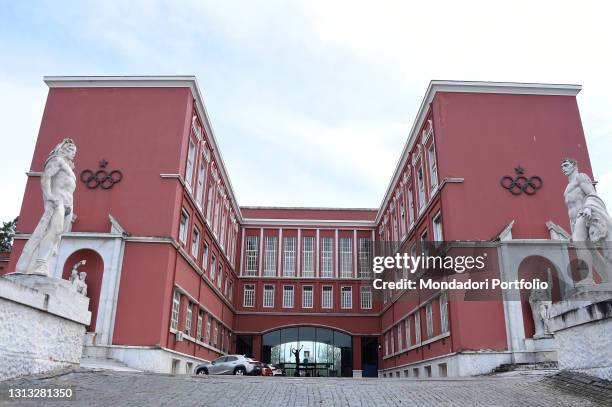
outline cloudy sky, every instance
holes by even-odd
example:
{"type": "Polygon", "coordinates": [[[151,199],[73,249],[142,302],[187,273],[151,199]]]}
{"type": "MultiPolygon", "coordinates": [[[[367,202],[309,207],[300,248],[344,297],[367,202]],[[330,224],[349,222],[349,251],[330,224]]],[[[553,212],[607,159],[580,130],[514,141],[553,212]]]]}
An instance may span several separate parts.
{"type": "Polygon", "coordinates": [[[441,79],[574,83],[584,85],[578,99],[598,189],[606,201],[612,206],[612,41],[611,6],[605,2],[587,1],[446,1],[273,1],[149,1],[105,2],[1,2],[0,25],[0,182],[0,220],[5,221],[18,215],[47,91],[41,77],[45,75],[125,75],[196,74],[240,205],[378,207],[430,79],[441,79]]]}

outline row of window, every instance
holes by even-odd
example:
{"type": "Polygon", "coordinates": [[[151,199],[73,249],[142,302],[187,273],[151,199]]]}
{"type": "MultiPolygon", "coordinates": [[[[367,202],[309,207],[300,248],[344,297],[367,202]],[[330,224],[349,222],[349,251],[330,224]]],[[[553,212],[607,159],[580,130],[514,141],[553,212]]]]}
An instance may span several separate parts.
{"type": "MultiPolygon", "coordinates": [[[[413,346],[417,346],[421,344],[421,316],[420,309],[419,309],[397,324],[384,334],[385,342],[385,356],[391,356],[397,352],[401,352],[413,346]],[[414,335],[411,334],[414,329],[414,335]]],[[[448,301],[447,292],[442,292],[439,298],[440,316],[440,332],[443,334],[449,331],[448,310],[448,301]]],[[[426,339],[430,339],[434,337],[433,301],[429,301],[425,306],[426,332],[426,339]]]]}
{"type": "MultiPolygon", "coordinates": [[[[379,230],[380,240],[398,242],[404,239],[408,232],[424,209],[428,200],[432,197],[438,186],[438,175],[434,141],[433,140],[433,126],[430,119],[423,131],[422,140],[424,145],[431,136],[432,141],[427,150],[427,163],[425,164],[425,159],[421,153],[421,146],[417,146],[417,152],[413,153],[412,167],[414,171],[408,170],[404,173],[403,177],[390,202],[389,207],[379,230]],[[428,171],[429,187],[429,194],[426,193],[426,182],[423,168],[427,164],[428,171]],[[414,196],[413,191],[416,186],[418,192],[417,197],[418,209],[415,213],[414,196]],[[409,214],[406,218],[406,209],[409,214]],[[414,178],[410,175],[414,173],[414,178]]],[[[436,236],[436,231],[434,226],[434,241],[442,241],[442,235],[436,236]]]]}
{"type": "MultiPolygon", "coordinates": [[[[211,252],[209,254],[209,244],[203,239],[201,239],[201,233],[198,227],[194,225],[192,229],[192,236],[189,251],[196,261],[202,268],[205,274],[214,285],[215,283],[217,287],[231,302],[233,294],[233,280],[230,276],[229,271],[224,273],[223,265],[221,259],[217,264],[217,256],[211,252]],[[200,262],[200,246],[202,249],[202,257],[200,262]],[[210,258],[210,266],[208,274],[209,259],[210,258]]],[[[179,233],[179,237],[182,242],[187,242],[187,233],[189,221],[189,217],[186,211],[182,211],[181,216],[179,233]]]]}
{"type": "MultiPolygon", "coordinates": [[[[282,245],[277,236],[264,236],[263,266],[260,262],[260,238],[255,235],[250,235],[246,237],[245,266],[243,276],[257,276],[262,275],[268,277],[280,276],[287,277],[295,277],[298,273],[298,242],[296,236],[286,236],[282,238],[282,245]],[[283,257],[278,257],[281,252],[283,257]]],[[[319,254],[315,252],[316,238],[311,236],[301,237],[301,263],[299,272],[301,277],[309,278],[315,277],[317,260],[320,252],[320,270],[319,276],[325,278],[335,278],[335,260],[334,255],[335,237],[321,237],[319,254]]],[[[339,249],[339,278],[354,278],[353,253],[353,237],[342,237],[338,239],[339,249]]],[[[369,278],[371,274],[371,238],[357,238],[358,249],[357,265],[359,278],[369,278]]]]}
{"type": "MultiPolygon", "coordinates": [[[[211,158],[211,152],[206,146],[206,141],[202,142],[199,154],[199,162],[196,161],[198,147],[190,135],[188,148],[187,161],[185,171],[185,181],[187,190],[193,194],[194,189],[193,180],[196,166],[198,166],[195,191],[195,204],[205,217],[214,235],[218,239],[221,249],[225,251],[232,262],[235,256],[238,227],[237,220],[229,204],[229,200],[226,194],[214,162],[211,158]],[[206,191],[207,204],[205,209],[203,205],[206,191]]],[[[203,134],[195,114],[192,123],[192,131],[197,134],[199,139],[203,138],[203,134]]]]}
{"type": "MultiPolygon", "coordinates": [[[[295,285],[283,285],[282,300],[282,308],[295,308],[295,285]]],[[[267,284],[263,286],[262,303],[263,308],[275,308],[275,285],[267,284]]],[[[341,294],[340,299],[340,309],[353,309],[353,286],[342,286],[340,289],[341,294]]],[[[360,286],[360,309],[372,309],[372,287],[368,285],[360,286]]],[[[255,307],[256,301],[255,294],[256,288],[255,284],[244,284],[243,307],[255,307]]],[[[310,285],[302,285],[302,308],[308,309],[314,307],[314,287],[310,285]]],[[[333,309],[333,286],[322,286],[321,293],[321,308],[326,309],[333,309]]]]}
{"type": "MultiPolygon", "coordinates": [[[[225,327],[210,314],[189,300],[185,312],[185,323],[183,331],[185,335],[198,341],[207,344],[224,352],[229,351],[229,338],[232,334],[225,327]],[[197,308],[197,318],[195,330],[193,328],[194,308],[197,308]]],[[[175,290],[173,297],[171,321],[170,328],[175,331],[178,331],[179,321],[181,312],[180,305],[182,296],[180,292],[175,290]]]]}

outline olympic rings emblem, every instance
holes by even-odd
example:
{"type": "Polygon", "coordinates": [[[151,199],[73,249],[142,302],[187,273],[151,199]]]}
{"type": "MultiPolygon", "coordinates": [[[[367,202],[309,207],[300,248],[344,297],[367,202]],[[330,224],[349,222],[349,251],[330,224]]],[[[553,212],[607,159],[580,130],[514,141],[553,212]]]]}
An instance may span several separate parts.
{"type": "MultiPolygon", "coordinates": [[[[81,180],[88,188],[93,189],[97,188],[98,186],[104,189],[108,189],[112,188],[115,184],[120,182],[123,176],[121,171],[115,170],[108,172],[104,169],[100,169],[94,173],[92,170],[87,169],[82,171],[80,175],[81,180]]],[[[102,168],[106,167],[107,162],[103,159],[100,163],[100,167],[102,168]]]]}
{"type": "Polygon", "coordinates": [[[502,187],[508,190],[514,195],[519,195],[522,193],[529,195],[534,195],[538,189],[542,187],[543,183],[542,179],[538,176],[533,176],[528,178],[522,175],[524,171],[522,167],[518,166],[515,170],[517,174],[517,177],[513,178],[509,176],[505,176],[501,178],[500,183],[502,187]]]}

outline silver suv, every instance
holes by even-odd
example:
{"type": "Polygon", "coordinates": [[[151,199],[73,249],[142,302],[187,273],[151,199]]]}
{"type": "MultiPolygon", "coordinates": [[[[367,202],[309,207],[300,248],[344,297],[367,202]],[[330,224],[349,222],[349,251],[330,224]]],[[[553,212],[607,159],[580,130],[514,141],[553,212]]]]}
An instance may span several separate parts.
{"type": "Polygon", "coordinates": [[[226,355],[210,362],[204,363],[196,366],[194,370],[197,375],[221,374],[230,375],[259,375],[261,371],[261,363],[243,355],[226,355]]]}

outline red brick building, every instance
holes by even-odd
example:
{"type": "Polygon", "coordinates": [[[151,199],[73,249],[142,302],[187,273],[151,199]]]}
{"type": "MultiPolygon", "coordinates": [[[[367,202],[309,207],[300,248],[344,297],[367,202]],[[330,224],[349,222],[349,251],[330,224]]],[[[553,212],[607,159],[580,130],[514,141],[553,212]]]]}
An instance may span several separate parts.
{"type": "Polygon", "coordinates": [[[406,291],[382,296],[370,287],[372,250],[382,242],[398,242],[393,248],[408,250],[419,241],[466,240],[496,242],[502,230],[510,231],[515,245],[528,239],[551,240],[550,222],[570,230],[562,195],[567,181],[558,168],[562,157],[576,157],[585,173],[592,174],[576,99],[581,87],[573,85],[432,81],[429,86],[380,206],[374,209],[240,207],[226,170],[195,77],[46,77],[50,88],[27,182],[15,244],[8,270],[13,270],[25,242],[42,213],[39,176],[47,154],[60,139],[70,136],[78,146],[75,173],[105,171],[121,181],[100,186],[79,181],[74,197],[77,220],[62,240],[54,275],[65,277],[74,263],[86,258],[92,317],[85,349],[86,354],[116,358],[132,366],[154,371],[189,371],[200,361],[214,359],[226,353],[238,352],[295,369],[291,349],[300,345],[303,375],[459,375],[481,373],[529,353],[533,326],[529,312],[500,301],[449,301],[445,292],[419,292],[408,299],[406,291]],[[538,193],[514,195],[500,185],[500,177],[513,174],[518,165],[545,181],[538,193]]]}

